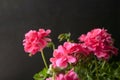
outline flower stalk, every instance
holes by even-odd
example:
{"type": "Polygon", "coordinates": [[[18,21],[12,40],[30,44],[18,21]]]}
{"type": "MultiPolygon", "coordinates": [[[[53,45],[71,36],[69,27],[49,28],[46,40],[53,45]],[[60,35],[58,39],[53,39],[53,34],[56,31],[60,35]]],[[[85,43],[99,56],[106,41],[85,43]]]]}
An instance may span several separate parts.
{"type": "Polygon", "coordinates": [[[97,80],[99,80],[98,71],[97,59],[95,59],[95,63],[96,71],[96,76],[97,80]]]}
{"type": "Polygon", "coordinates": [[[47,63],[45,58],[43,50],[40,51],[41,53],[44,64],[47,70],[48,68],[47,63]]]}

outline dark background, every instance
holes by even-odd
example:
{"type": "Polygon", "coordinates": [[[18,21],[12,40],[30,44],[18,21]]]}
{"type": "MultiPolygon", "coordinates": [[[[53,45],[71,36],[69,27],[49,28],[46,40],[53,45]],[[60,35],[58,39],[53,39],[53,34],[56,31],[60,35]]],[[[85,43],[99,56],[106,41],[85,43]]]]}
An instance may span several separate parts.
{"type": "MultiPolygon", "coordinates": [[[[72,33],[72,37],[73,39],[77,39],[77,37],[83,33],[85,33],[94,28],[98,27],[102,28],[103,27],[107,29],[112,35],[112,36],[115,40],[115,44],[119,49],[120,45],[120,16],[120,4],[119,0],[0,0],[0,80],[33,80],[32,77],[35,73],[41,70],[44,66],[43,62],[39,53],[34,56],[30,58],[27,53],[24,52],[22,44],[22,40],[24,39],[24,34],[30,30],[31,29],[39,30],[37,29],[42,28],[48,29],[46,28],[48,28],[52,30],[52,34],[51,35],[56,44],[57,44],[57,35],[64,32],[70,32],[72,33]]],[[[46,50],[46,54],[48,61],[51,56],[52,56],[52,52],[48,50],[47,52],[46,50]]]]}

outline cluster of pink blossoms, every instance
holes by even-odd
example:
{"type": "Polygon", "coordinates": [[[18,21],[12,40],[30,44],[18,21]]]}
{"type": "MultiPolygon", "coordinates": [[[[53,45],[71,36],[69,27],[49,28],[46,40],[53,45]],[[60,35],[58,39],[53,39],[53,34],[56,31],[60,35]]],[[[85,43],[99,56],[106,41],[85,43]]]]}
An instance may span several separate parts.
{"type": "Polygon", "coordinates": [[[55,75],[55,79],[51,79],[54,77],[47,78],[46,80],[80,80],[77,75],[72,68],[70,71],[69,71],[65,74],[61,73],[56,76],[55,75]]]}
{"type": "Polygon", "coordinates": [[[46,47],[48,42],[52,40],[49,38],[48,37],[51,32],[51,30],[49,30],[49,29],[45,31],[44,29],[39,29],[39,31],[34,30],[30,30],[29,32],[25,34],[25,39],[23,41],[24,48],[25,52],[27,52],[31,54],[29,55],[34,55],[35,54],[39,51],[46,47]]]}
{"type": "Polygon", "coordinates": [[[58,46],[58,49],[55,49],[53,53],[53,57],[49,59],[51,60],[49,61],[51,61],[54,68],[57,67],[62,68],[66,68],[68,66],[68,62],[69,64],[76,63],[78,61],[77,56],[78,58],[78,54],[83,53],[85,52],[86,54],[86,50],[84,50],[80,44],[68,42],[65,42],[63,45],[62,47],[62,45],[58,46]]]}
{"type": "Polygon", "coordinates": [[[96,29],[94,29],[89,32],[86,34],[82,34],[79,38],[80,41],[83,48],[87,48],[90,54],[91,53],[92,53],[97,56],[97,58],[109,59],[109,58],[112,54],[117,55],[117,47],[116,49],[113,45],[113,41],[110,34],[106,32],[108,31],[106,29],[102,29],[98,28],[96,29]]]}
{"type": "MultiPolygon", "coordinates": [[[[117,47],[116,49],[113,45],[113,41],[110,34],[109,33],[108,34],[106,29],[101,29],[99,28],[95,29],[94,29],[86,34],[82,34],[79,38],[79,43],[68,42],[64,42],[64,44],[63,45],[59,45],[57,49],[55,49],[53,53],[53,57],[49,59],[52,64],[52,66],[55,70],[55,68],[59,68],[63,70],[67,68],[69,65],[70,64],[75,64],[79,61],[79,57],[81,54],[86,56],[90,54],[96,55],[95,56],[99,59],[109,59],[111,55],[117,55],[117,47]]],[[[49,41],[50,43],[51,39],[49,38],[48,37],[51,32],[49,29],[45,31],[44,29],[39,29],[39,31],[33,30],[32,30],[25,34],[25,39],[23,40],[24,50],[32,55],[36,54],[39,50],[40,51],[46,47],[49,41]]],[[[65,72],[61,73],[61,72],[54,77],[55,79],[50,78],[52,77],[45,79],[48,80],[79,80],[77,73],[75,73],[73,69],[69,71],[68,70],[66,74],[65,72]]]]}

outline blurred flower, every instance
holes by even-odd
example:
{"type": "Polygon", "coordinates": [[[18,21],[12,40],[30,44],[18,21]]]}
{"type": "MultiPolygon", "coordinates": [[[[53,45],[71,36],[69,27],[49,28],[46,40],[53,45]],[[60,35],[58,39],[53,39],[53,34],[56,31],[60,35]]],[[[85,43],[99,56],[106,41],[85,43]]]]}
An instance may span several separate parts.
{"type": "Polygon", "coordinates": [[[47,80],[52,80],[51,76],[50,78],[45,79],[47,80]]]}
{"type": "Polygon", "coordinates": [[[75,70],[71,69],[64,77],[65,77],[65,80],[80,80],[78,77],[77,73],[73,71],[75,70]]]}
{"type": "Polygon", "coordinates": [[[47,80],[80,80],[78,77],[77,72],[76,74],[72,68],[71,70],[66,73],[67,74],[61,73],[54,77],[56,78],[53,79],[52,77],[45,79],[47,80]]]}

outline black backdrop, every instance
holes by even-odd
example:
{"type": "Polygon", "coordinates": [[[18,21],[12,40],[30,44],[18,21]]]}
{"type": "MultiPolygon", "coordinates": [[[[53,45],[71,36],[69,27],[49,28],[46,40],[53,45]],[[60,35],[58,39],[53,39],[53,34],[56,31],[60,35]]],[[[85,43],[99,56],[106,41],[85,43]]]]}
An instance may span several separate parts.
{"type": "MultiPolygon", "coordinates": [[[[112,35],[115,38],[117,47],[120,47],[120,33],[119,29],[120,23],[120,19],[119,4],[120,4],[119,0],[0,0],[0,80],[32,80],[32,76],[37,72],[42,69],[44,65],[41,58],[40,54],[38,54],[32,57],[28,57],[27,53],[25,53],[23,49],[22,42],[25,33],[31,29],[48,28],[52,29],[52,33],[51,35],[56,44],[57,42],[57,35],[64,32],[71,32],[73,38],[76,38],[83,33],[85,33],[90,30],[97,27],[103,27],[107,29],[112,35]]],[[[48,59],[52,56],[52,52],[48,50],[46,53],[47,59],[48,59]]]]}

